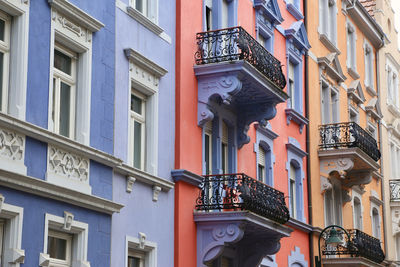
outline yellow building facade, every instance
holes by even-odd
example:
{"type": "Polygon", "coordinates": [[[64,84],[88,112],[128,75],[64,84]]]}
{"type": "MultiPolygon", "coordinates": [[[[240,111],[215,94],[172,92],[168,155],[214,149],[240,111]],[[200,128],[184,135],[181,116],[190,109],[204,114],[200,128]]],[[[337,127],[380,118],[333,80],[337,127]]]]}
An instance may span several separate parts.
{"type": "Polygon", "coordinates": [[[315,230],[312,236],[314,256],[319,256],[323,266],[384,266],[384,247],[382,181],[380,142],[381,137],[380,124],[382,115],[379,98],[381,90],[377,81],[377,53],[384,43],[384,32],[359,1],[349,0],[319,0],[307,2],[306,26],[311,47],[307,60],[307,67],[309,131],[309,168],[312,224],[315,230]]]}

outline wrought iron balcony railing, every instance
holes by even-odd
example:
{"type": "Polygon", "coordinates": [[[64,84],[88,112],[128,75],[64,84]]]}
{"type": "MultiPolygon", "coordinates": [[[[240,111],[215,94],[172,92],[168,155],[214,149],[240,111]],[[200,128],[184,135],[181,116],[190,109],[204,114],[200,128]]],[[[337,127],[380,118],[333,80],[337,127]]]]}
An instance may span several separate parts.
{"type": "Polygon", "coordinates": [[[285,203],[285,199],[283,193],[242,173],[235,174],[205,175],[202,184],[200,194],[197,200],[196,210],[208,211],[212,210],[223,211],[246,210],[251,211],[262,216],[283,224],[289,220],[289,211],[285,203]]]}
{"type": "Polygon", "coordinates": [[[322,125],[319,127],[320,135],[320,145],[319,145],[321,149],[328,149],[337,148],[335,149],[345,148],[358,147],[376,161],[380,160],[381,154],[377,146],[376,140],[356,123],[354,122],[348,122],[344,123],[340,123],[322,125]]]}
{"type": "Polygon", "coordinates": [[[400,180],[389,180],[390,198],[391,201],[400,201],[400,180]]]}
{"type": "Polygon", "coordinates": [[[285,88],[286,81],[282,71],[281,63],[247,32],[240,26],[238,27],[229,28],[197,33],[196,37],[198,46],[198,50],[195,54],[196,65],[198,65],[228,61],[243,60],[247,61],[263,74],[274,84],[281,89],[285,88]]]}
{"type": "MultiPolygon", "coordinates": [[[[346,231],[338,230],[337,232],[339,239],[343,241],[334,245],[332,244],[322,243],[321,247],[322,255],[328,256],[335,255],[342,256],[342,255],[354,257],[362,257],[368,259],[377,263],[381,263],[385,259],[385,255],[382,249],[380,244],[380,240],[369,235],[357,229],[351,229],[346,231]]],[[[325,236],[324,239],[327,240],[329,236],[325,236]]]]}

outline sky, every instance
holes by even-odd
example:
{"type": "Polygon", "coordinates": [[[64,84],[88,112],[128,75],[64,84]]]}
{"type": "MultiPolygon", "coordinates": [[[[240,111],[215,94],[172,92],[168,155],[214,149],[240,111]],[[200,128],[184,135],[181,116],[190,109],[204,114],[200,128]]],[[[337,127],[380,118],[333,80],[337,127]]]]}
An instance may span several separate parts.
{"type": "Polygon", "coordinates": [[[395,28],[397,29],[398,33],[398,45],[400,45],[400,0],[392,0],[391,3],[393,10],[394,8],[395,14],[395,28]]]}

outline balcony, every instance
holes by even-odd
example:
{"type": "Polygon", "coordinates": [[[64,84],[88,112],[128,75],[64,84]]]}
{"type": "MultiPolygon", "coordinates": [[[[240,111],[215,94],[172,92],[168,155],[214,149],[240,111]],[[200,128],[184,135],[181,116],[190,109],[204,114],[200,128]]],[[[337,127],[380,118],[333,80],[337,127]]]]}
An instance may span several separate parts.
{"type": "MultiPolygon", "coordinates": [[[[357,229],[349,229],[351,230],[343,231],[339,230],[337,231],[339,239],[343,241],[336,245],[324,243],[326,242],[321,242],[321,252],[323,257],[322,260],[323,266],[339,266],[343,267],[350,266],[381,266],[381,264],[385,258],[385,255],[380,244],[380,240],[369,235],[357,229]]],[[[323,236],[323,240],[327,240],[327,236],[323,236]]]]}
{"type": "Polygon", "coordinates": [[[200,126],[214,118],[212,102],[222,105],[237,115],[237,121],[238,143],[239,147],[248,142],[247,129],[252,122],[272,119],[276,113],[276,104],[283,102],[289,97],[283,90],[286,85],[286,81],[282,71],[281,63],[240,26],[218,30],[198,33],[196,37],[198,49],[195,55],[196,64],[194,69],[198,82],[198,122],[200,126]]]}
{"type": "Polygon", "coordinates": [[[336,171],[343,180],[344,186],[350,187],[354,185],[358,185],[367,184],[371,181],[373,172],[379,170],[379,165],[377,162],[380,158],[381,154],[378,148],[376,140],[356,123],[351,122],[341,123],[322,125],[319,128],[320,134],[319,155],[321,172],[329,174],[336,171]]]}
{"type": "Polygon", "coordinates": [[[234,247],[239,253],[235,257],[234,261],[240,266],[258,266],[264,256],[275,254],[280,248],[280,238],[289,236],[291,230],[283,224],[289,220],[289,213],[283,193],[242,173],[234,174],[209,175],[204,177],[203,182],[200,186],[200,192],[196,204],[194,215],[197,226],[198,248],[198,266],[205,266],[224,253],[225,246],[234,247]]]}

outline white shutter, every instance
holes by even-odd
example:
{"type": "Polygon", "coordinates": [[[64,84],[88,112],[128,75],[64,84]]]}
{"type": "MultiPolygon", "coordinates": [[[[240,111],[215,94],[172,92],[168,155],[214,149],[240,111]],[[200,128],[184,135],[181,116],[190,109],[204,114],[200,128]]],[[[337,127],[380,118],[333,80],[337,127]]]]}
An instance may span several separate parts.
{"type": "Polygon", "coordinates": [[[258,156],[258,164],[264,166],[265,168],[265,164],[266,160],[265,162],[266,153],[264,149],[260,146],[259,145],[258,156]]]}
{"type": "Polygon", "coordinates": [[[222,122],[222,139],[221,137],[222,143],[227,144],[228,144],[228,137],[229,129],[225,122],[222,122]]]}

